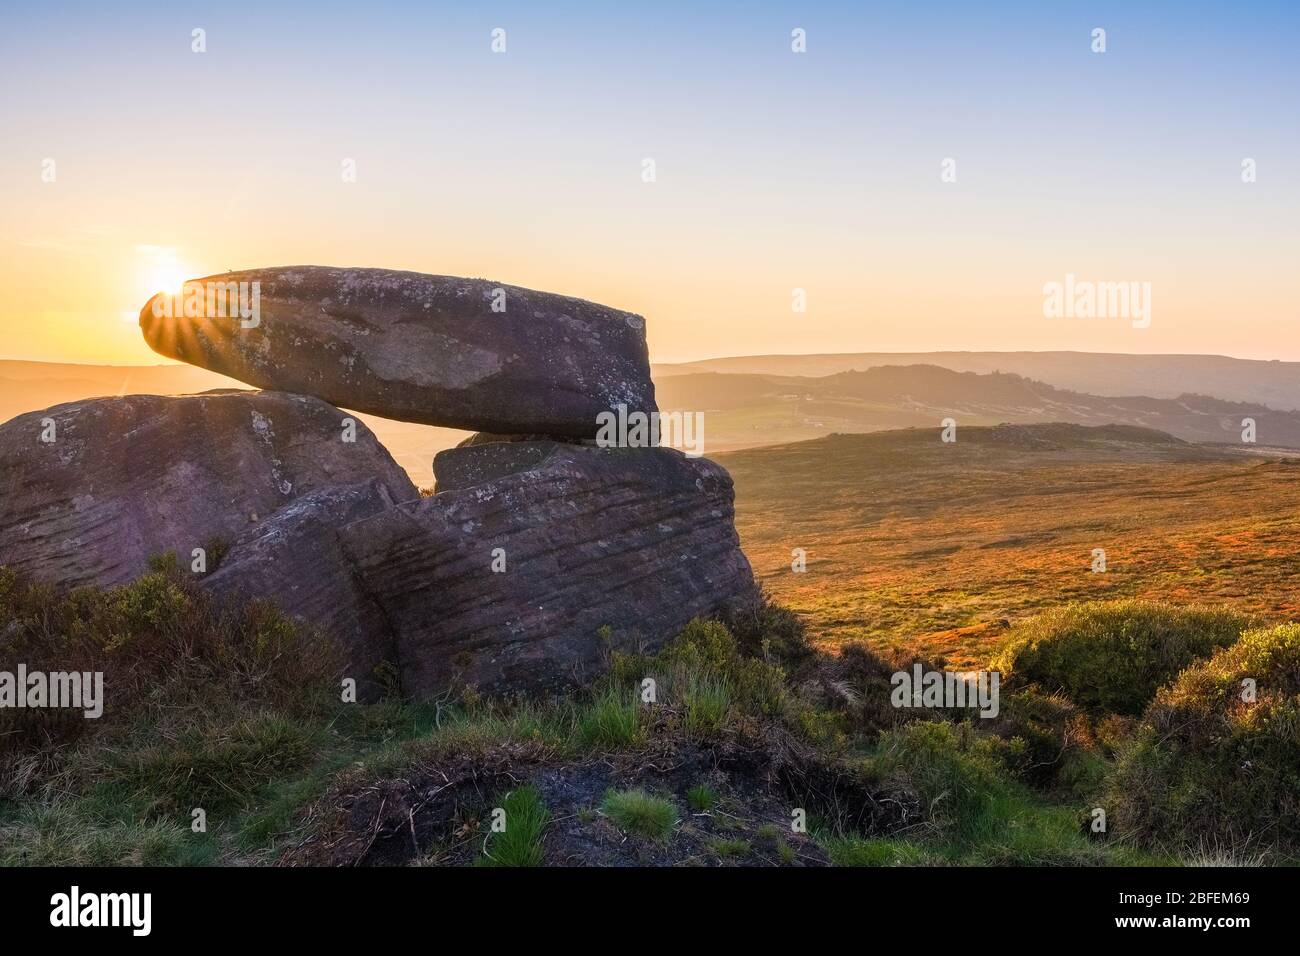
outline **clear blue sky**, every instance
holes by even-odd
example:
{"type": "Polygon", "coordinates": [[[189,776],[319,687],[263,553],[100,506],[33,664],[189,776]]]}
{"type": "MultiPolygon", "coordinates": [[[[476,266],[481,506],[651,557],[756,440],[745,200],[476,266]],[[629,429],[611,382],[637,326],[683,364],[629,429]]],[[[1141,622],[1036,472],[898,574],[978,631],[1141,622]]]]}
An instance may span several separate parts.
{"type": "Polygon", "coordinates": [[[6,9],[0,43],[4,135],[0,156],[0,279],[9,293],[7,357],[152,361],[124,315],[139,307],[169,263],[189,274],[295,262],[378,265],[490,277],[604,301],[648,315],[653,357],[662,361],[752,352],[1036,348],[1200,352],[1299,359],[1300,3],[728,4],[452,4],[39,3],[6,9]],[[1041,313],[1041,286],[1070,272],[1099,280],[1150,280],[1155,301],[1152,328],[1047,321],[1041,313]],[[1258,160],[1259,182],[1240,183],[1242,158],[1258,160]],[[791,315],[792,288],[807,289],[808,313],[791,315]],[[790,30],[807,30],[808,53],[791,54],[790,30]],[[492,28],[507,29],[507,53],[490,53],[492,28]],[[190,52],[192,28],[207,30],[207,54],[190,52]],[[1107,29],[1107,53],[1090,52],[1092,28],[1107,29]],[[940,162],[956,158],[958,182],[940,183],[940,162]],[[39,181],[42,159],[57,160],[57,183],[39,181]],[[340,182],[342,159],[356,159],[357,183],[340,182]],[[639,179],[645,157],[656,160],[657,183],[639,179]]]}

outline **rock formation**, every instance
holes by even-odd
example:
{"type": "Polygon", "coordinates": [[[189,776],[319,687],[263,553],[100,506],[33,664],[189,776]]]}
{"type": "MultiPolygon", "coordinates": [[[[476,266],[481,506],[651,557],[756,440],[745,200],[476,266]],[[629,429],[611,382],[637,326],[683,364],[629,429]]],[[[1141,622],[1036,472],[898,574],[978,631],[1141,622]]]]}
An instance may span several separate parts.
{"type": "MultiPolygon", "coordinates": [[[[418,695],[434,692],[457,680],[487,688],[562,686],[577,671],[596,667],[602,650],[601,629],[608,627],[615,646],[657,648],[692,619],[755,597],[753,574],[734,533],[732,480],[721,466],[665,448],[603,449],[554,442],[537,463],[520,467],[517,458],[502,458],[496,476],[484,469],[476,482],[396,507],[343,528],[341,540],[366,591],[376,599],[394,628],[404,690],[418,695]]],[[[488,448],[535,447],[536,443],[501,444],[444,451],[441,463],[488,448]]]]}
{"type": "Polygon", "coordinates": [[[298,266],[229,273],[194,281],[198,287],[259,284],[257,324],[224,315],[157,316],[157,295],[140,312],[140,324],[149,346],[161,354],[218,372],[255,386],[314,395],[336,405],[389,418],[473,430],[594,436],[597,414],[621,405],[648,413],[656,409],[642,317],[586,301],[486,281],[388,270],[298,266]]]}
{"type": "MultiPolygon", "coordinates": [[[[364,483],[323,488],[301,496],[240,536],[222,557],[216,570],[201,579],[201,585],[224,602],[264,600],[273,602],[291,616],[324,630],[339,642],[349,664],[347,675],[355,678],[364,697],[373,697],[380,688],[375,673],[380,664],[394,662],[393,635],[380,608],[359,585],[339,542],[339,530],[346,525],[381,512],[397,504],[391,490],[377,478],[364,483]]],[[[402,501],[416,496],[403,489],[402,501]]]]}
{"type": "Polygon", "coordinates": [[[656,412],[641,318],[588,302],[488,282],[381,270],[287,267],[214,276],[228,290],[258,282],[258,307],[240,318],[203,302],[195,315],[147,304],[140,316],[145,337],[154,350],[273,391],[219,391],[179,397],[141,395],[86,400],[20,416],[0,428],[0,561],[58,586],[122,584],[143,573],[151,556],[174,551],[188,569],[195,548],[206,550],[199,584],[222,603],[265,598],[338,639],[362,693],[378,691],[378,666],[390,664],[404,693],[423,697],[462,683],[493,690],[554,688],[599,665],[607,646],[656,648],[692,619],[756,597],[754,578],[734,532],[732,480],[719,465],[665,448],[600,448],[594,441],[602,411],[656,412]],[[366,427],[335,405],[409,421],[487,431],[436,457],[437,494],[424,499],[366,427]]]}
{"type": "Polygon", "coordinates": [[[64,586],[124,584],[145,572],[149,557],[172,550],[189,566],[194,548],[219,549],[297,497],[318,489],[377,479],[396,501],[418,496],[413,484],[363,424],[355,423],[355,442],[344,442],[344,413],[314,398],[277,392],[217,391],[181,397],[138,395],[84,400],[22,415],[0,426],[0,562],[29,573],[39,580],[64,586]]]}

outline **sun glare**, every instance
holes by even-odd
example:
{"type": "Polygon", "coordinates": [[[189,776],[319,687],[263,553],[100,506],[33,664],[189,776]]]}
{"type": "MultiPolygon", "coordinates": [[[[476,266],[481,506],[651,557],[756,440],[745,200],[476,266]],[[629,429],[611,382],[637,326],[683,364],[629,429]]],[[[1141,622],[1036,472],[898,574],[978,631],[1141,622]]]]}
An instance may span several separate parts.
{"type": "Polygon", "coordinates": [[[179,259],[173,247],[145,245],[136,247],[142,257],[141,274],[145,288],[141,291],[150,296],[159,292],[176,293],[182,292],[185,281],[192,276],[187,264],[179,259]]]}
{"type": "Polygon", "coordinates": [[[182,291],[183,284],[189,276],[185,268],[178,261],[170,261],[151,264],[148,270],[147,291],[150,295],[160,292],[169,292],[178,293],[182,291]]]}

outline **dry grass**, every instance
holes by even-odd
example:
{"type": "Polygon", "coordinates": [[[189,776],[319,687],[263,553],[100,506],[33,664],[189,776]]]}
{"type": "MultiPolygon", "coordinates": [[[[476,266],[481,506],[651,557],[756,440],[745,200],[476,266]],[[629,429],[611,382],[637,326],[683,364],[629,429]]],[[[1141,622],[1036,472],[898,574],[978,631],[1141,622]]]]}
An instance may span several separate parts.
{"type": "Polygon", "coordinates": [[[825,647],[860,640],[946,659],[950,666],[981,666],[1002,642],[1002,623],[1073,601],[1124,598],[1225,605],[1260,618],[1286,620],[1300,615],[1300,567],[1292,556],[1300,524],[1300,465],[1191,446],[1062,437],[1055,448],[1027,447],[1013,435],[1001,440],[991,429],[961,428],[957,444],[941,445],[937,429],[848,436],[719,456],[736,482],[738,531],[757,574],[774,599],[804,616],[815,639],[825,647]],[[808,571],[800,575],[790,570],[792,548],[807,549],[808,571]],[[1091,572],[1092,549],[1106,549],[1107,572],[1091,572]]]}

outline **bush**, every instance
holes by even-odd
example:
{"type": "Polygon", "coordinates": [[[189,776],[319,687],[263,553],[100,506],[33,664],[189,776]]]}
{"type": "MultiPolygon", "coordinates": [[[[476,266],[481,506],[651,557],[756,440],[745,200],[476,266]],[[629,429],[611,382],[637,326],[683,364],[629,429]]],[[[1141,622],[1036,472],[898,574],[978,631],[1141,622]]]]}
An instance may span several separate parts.
{"type": "Polygon", "coordinates": [[[915,722],[881,735],[878,751],[870,766],[871,773],[883,783],[915,792],[920,799],[927,819],[941,829],[953,829],[966,838],[973,837],[985,824],[994,811],[996,798],[1004,792],[994,742],[975,733],[969,724],[956,725],[936,722],[915,722]]]}
{"type": "MultiPolygon", "coordinates": [[[[1107,739],[1102,741],[1085,714],[1063,694],[1046,694],[1034,686],[1018,691],[1001,695],[999,716],[981,723],[981,728],[990,731],[1003,743],[996,753],[1010,772],[1025,783],[1040,789],[1063,790],[1081,795],[1096,793],[1103,783],[1107,767],[1104,755],[1107,739]]],[[[1114,733],[1111,723],[1106,723],[1108,732],[1114,733]]]]}
{"type": "Polygon", "coordinates": [[[1208,845],[1249,851],[1269,847],[1288,853],[1300,852],[1300,624],[1248,631],[1236,644],[1183,672],[1172,686],[1161,691],[1149,708],[1134,739],[1120,753],[1106,803],[1117,831],[1148,845],[1164,845],[1195,851],[1208,845]],[[1255,702],[1243,700],[1243,680],[1255,681],[1255,702]]]}
{"type": "MultiPolygon", "coordinates": [[[[874,649],[860,643],[851,643],[843,646],[825,685],[824,705],[847,713],[854,729],[871,739],[883,732],[917,720],[942,720],[952,715],[947,711],[925,708],[900,708],[893,704],[893,674],[902,671],[910,673],[916,663],[920,663],[925,672],[943,670],[940,664],[899,649],[874,649]]],[[[963,711],[959,716],[967,716],[969,712],[963,711]]]]}
{"type": "Polygon", "coordinates": [[[1229,610],[1197,607],[1182,608],[1151,602],[1128,600],[1067,605],[1040,615],[1013,630],[1007,644],[992,666],[1003,673],[1004,691],[1035,683],[1049,693],[1062,692],[1086,710],[1138,716],[1160,689],[1187,666],[1234,642],[1250,621],[1229,610]]]}
{"type": "MultiPolygon", "coordinates": [[[[31,671],[103,672],[103,717],[86,721],[77,710],[51,709],[0,709],[0,794],[14,796],[50,785],[70,756],[69,746],[90,735],[98,739],[150,726],[149,736],[175,742],[191,732],[216,740],[223,734],[240,732],[239,719],[265,708],[292,715],[316,712],[343,661],[338,647],[323,635],[297,624],[267,603],[226,610],[216,606],[171,559],[150,562],[154,569],[128,585],[105,589],[84,586],[65,593],[31,582],[11,569],[0,567],[0,671],[14,672],[21,662],[31,671]]],[[[193,743],[195,758],[226,759],[209,753],[205,744],[193,743]]],[[[122,741],[102,747],[111,752],[122,741]]]]}
{"type": "Polygon", "coordinates": [[[807,636],[804,624],[794,611],[771,602],[764,593],[759,600],[741,607],[729,609],[724,618],[725,626],[735,637],[738,646],[745,654],[793,667],[812,659],[815,651],[807,636]]]}

